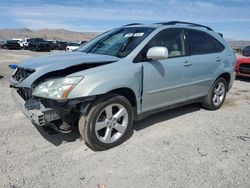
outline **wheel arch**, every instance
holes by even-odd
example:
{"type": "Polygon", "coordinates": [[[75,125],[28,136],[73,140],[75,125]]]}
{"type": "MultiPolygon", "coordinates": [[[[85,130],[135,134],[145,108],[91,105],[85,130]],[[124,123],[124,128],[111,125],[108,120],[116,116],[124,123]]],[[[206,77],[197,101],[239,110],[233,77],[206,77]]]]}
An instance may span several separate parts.
{"type": "Polygon", "coordinates": [[[221,74],[217,77],[216,81],[218,78],[224,78],[226,80],[227,84],[227,92],[229,88],[228,88],[231,80],[231,76],[230,73],[226,72],[221,74]]]}
{"type": "Polygon", "coordinates": [[[114,93],[120,95],[124,97],[130,102],[132,106],[134,111],[134,115],[138,114],[137,113],[137,105],[138,107],[137,103],[136,96],[133,90],[127,87],[123,87],[115,89],[114,89],[106,93],[114,93]]]}

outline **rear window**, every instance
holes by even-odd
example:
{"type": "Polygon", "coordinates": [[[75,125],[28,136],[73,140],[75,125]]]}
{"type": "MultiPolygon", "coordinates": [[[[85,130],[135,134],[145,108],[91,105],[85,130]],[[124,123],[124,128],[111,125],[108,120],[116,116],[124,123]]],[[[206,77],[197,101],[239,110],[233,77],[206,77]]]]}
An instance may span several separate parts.
{"type": "Polygon", "coordinates": [[[206,33],[205,32],[195,31],[191,30],[193,31],[188,31],[187,33],[189,44],[189,51],[190,55],[207,54],[211,53],[215,53],[222,52],[223,51],[225,47],[218,41],[214,38],[206,33]]]}

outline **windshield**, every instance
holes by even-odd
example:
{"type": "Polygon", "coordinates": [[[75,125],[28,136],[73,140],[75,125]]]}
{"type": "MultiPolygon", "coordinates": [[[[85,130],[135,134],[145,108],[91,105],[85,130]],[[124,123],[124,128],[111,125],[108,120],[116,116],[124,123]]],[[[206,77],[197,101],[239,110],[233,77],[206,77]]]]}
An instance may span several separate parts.
{"type": "Polygon", "coordinates": [[[131,53],[154,29],[155,28],[135,27],[129,27],[127,28],[123,28],[115,29],[106,33],[103,34],[103,36],[97,37],[97,40],[95,39],[77,50],[82,52],[99,54],[116,56],[119,57],[124,57],[131,53]]]}

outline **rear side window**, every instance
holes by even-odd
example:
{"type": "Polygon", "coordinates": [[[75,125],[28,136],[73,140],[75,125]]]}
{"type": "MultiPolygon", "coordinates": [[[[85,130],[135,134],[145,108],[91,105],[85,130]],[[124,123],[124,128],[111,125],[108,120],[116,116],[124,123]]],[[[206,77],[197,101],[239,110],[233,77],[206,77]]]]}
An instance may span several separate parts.
{"type": "Polygon", "coordinates": [[[225,48],[221,43],[211,36],[204,32],[196,31],[187,31],[187,35],[189,43],[189,51],[190,55],[205,54],[222,52],[224,49],[225,48]]]}

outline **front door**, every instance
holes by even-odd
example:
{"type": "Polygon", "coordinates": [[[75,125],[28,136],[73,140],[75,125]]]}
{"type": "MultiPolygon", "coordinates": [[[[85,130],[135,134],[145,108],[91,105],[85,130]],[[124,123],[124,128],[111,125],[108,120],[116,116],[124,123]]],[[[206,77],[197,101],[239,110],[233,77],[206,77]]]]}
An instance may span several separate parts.
{"type": "Polygon", "coordinates": [[[152,61],[147,60],[143,61],[143,84],[142,107],[142,112],[144,112],[155,109],[187,100],[190,79],[189,78],[189,67],[186,55],[185,42],[184,43],[183,33],[181,29],[166,29],[157,34],[145,47],[141,52],[141,56],[145,56],[145,55],[149,48],[157,46],[167,47],[169,52],[169,56],[166,60],[152,61]]]}

